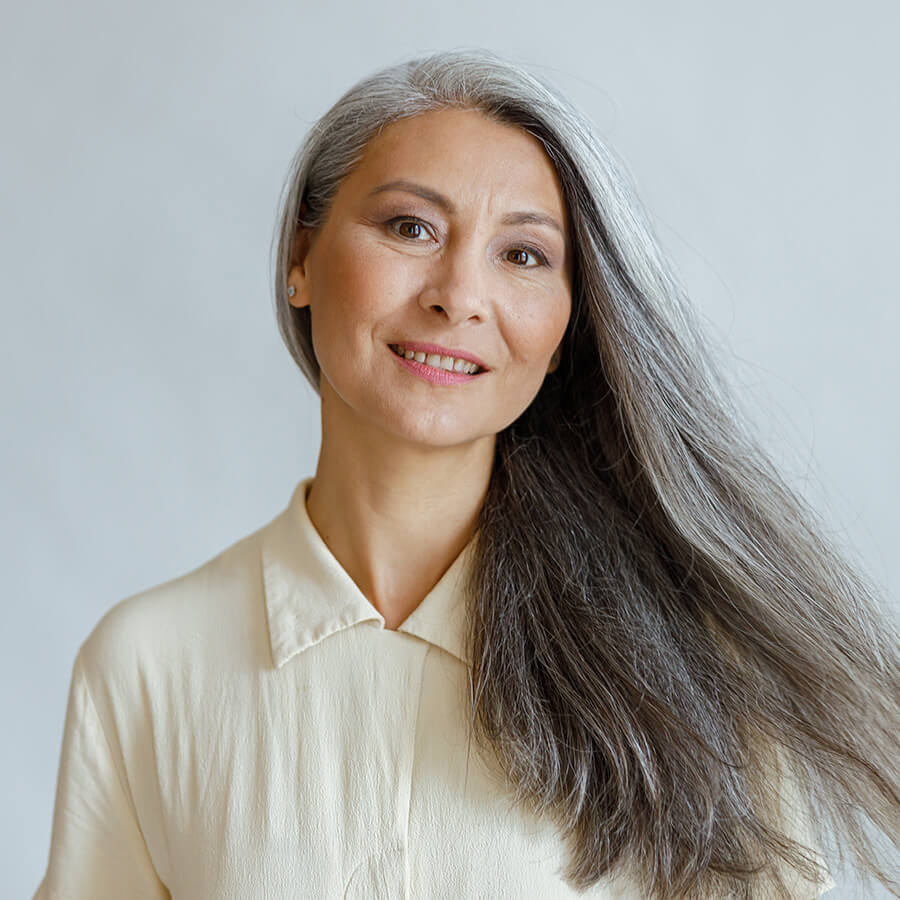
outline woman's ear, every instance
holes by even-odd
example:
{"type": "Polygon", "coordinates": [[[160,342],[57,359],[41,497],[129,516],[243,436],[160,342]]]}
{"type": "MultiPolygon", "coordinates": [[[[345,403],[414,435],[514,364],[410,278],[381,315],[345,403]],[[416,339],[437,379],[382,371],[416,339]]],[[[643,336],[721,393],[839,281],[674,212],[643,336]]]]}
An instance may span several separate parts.
{"type": "Polygon", "coordinates": [[[290,266],[287,278],[287,288],[289,304],[297,308],[301,308],[309,305],[309,283],[307,259],[311,241],[312,229],[304,226],[299,226],[292,242],[290,261],[290,266]]]}

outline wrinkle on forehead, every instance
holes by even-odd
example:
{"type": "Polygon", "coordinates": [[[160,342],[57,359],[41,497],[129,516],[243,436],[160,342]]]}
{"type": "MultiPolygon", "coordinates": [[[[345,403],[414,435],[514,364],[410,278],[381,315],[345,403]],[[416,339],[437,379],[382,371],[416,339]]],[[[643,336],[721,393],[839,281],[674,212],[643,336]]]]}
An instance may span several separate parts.
{"type": "Polygon", "coordinates": [[[450,197],[457,206],[469,213],[480,212],[490,217],[499,217],[509,210],[536,209],[552,215],[567,229],[567,210],[558,173],[540,141],[522,128],[495,120],[478,110],[449,108],[431,111],[392,122],[370,142],[355,173],[364,191],[380,183],[400,178],[423,183],[450,197]]]}

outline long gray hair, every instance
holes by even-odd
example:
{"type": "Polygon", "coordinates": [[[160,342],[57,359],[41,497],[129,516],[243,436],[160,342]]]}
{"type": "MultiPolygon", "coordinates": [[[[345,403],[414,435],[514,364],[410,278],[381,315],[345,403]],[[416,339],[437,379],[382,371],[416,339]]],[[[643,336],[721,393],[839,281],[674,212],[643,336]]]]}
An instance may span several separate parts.
{"type": "Polygon", "coordinates": [[[311,340],[309,309],[290,306],[285,289],[297,226],[319,227],[339,186],[378,131],[396,119],[450,106],[474,109],[537,137],[559,173],[570,218],[573,249],[572,312],[562,346],[562,362],[521,417],[498,435],[490,486],[478,520],[475,562],[467,596],[473,731],[507,774],[515,800],[556,821],[571,851],[565,877],[579,890],[623,866],[636,875],[647,897],[789,897],[785,871],[818,876],[814,854],[787,826],[778,786],[784,773],[820,848],[834,835],[842,864],[848,848],[857,867],[897,893],[900,884],[880,859],[876,839],[885,835],[900,849],[900,647],[896,627],[879,607],[872,585],[830,544],[818,516],[787,485],[752,434],[620,164],[577,110],[537,76],[484,50],[433,54],[379,71],[355,85],[312,127],[295,158],[284,191],[275,265],[276,313],[280,335],[316,391],[320,375],[311,340]]]}

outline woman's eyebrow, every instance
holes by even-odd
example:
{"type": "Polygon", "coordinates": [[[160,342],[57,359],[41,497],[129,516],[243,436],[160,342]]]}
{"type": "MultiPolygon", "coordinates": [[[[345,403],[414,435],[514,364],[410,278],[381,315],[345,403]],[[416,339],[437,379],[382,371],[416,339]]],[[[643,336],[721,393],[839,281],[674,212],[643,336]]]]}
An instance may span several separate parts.
{"type": "MultiPolygon", "coordinates": [[[[377,186],[370,192],[369,196],[393,190],[408,192],[417,195],[439,207],[450,215],[456,214],[456,207],[448,197],[429,187],[403,179],[398,179],[377,186]]],[[[533,224],[551,227],[564,236],[564,230],[555,218],[543,212],[535,211],[518,211],[506,214],[501,220],[501,224],[508,225],[533,224]]]]}

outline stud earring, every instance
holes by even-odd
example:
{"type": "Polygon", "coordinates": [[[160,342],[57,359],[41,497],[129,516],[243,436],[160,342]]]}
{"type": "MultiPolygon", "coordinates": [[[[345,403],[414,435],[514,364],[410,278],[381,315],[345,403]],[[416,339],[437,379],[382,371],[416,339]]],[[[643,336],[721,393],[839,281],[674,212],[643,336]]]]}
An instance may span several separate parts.
{"type": "Polygon", "coordinates": [[[289,285],[287,288],[287,293],[289,297],[293,297],[296,293],[296,289],[294,285],[289,285]]]}

